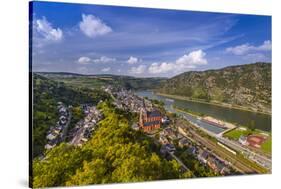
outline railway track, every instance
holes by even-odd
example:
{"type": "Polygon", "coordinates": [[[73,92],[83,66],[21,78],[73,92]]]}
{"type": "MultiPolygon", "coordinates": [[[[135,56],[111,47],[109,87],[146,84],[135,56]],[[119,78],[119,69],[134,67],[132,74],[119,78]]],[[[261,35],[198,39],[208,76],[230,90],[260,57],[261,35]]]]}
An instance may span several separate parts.
{"type": "Polygon", "coordinates": [[[194,140],[198,141],[205,146],[210,149],[216,154],[218,155],[232,164],[232,166],[240,172],[244,174],[255,173],[260,173],[259,171],[251,167],[247,164],[244,162],[243,162],[237,157],[231,153],[217,146],[213,141],[207,140],[198,134],[194,131],[190,130],[190,132],[196,139],[194,140]]]}

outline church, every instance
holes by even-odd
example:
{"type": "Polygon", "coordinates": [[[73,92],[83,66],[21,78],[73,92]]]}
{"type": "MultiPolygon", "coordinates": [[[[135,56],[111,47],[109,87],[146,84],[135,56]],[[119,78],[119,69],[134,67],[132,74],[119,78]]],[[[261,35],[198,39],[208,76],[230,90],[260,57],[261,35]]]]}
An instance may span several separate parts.
{"type": "Polygon", "coordinates": [[[139,127],[145,132],[147,132],[151,131],[155,129],[159,129],[161,125],[161,118],[162,120],[161,114],[158,110],[148,111],[146,110],[145,103],[143,103],[143,107],[140,113],[139,123],[139,127]]]}

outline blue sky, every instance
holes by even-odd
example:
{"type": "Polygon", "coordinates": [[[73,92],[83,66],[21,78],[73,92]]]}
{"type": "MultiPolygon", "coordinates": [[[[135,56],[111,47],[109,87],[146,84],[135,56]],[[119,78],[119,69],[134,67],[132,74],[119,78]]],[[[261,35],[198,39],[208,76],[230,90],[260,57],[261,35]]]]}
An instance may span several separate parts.
{"type": "Polygon", "coordinates": [[[215,13],[171,10],[92,5],[43,2],[33,2],[32,35],[33,48],[32,55],[33,71],[54,72],[70,72],[86,74],[106,74],[129,75],[140,77],[171,77],[187,71],[214,69],[232,65],[253,63],[259,61],[271,62],[271,17],[267,16],[215,13]]]}

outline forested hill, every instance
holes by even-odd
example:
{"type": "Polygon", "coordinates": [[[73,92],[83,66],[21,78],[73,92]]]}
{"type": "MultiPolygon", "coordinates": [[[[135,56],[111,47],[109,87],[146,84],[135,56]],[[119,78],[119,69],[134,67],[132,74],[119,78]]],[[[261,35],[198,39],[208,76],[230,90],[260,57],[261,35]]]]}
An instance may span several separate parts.
{"type": "Polygon", "coordinates": [[[86,87],[92,89],[96,89],[107,85],[111,85],[115,87],[119,87],[127,89],[138,90],[154,89],[159,87],[161,83],[165,81],[167,79],[165,78],[158,77],[144,78],[139,78],[130,76],[118,75],[102,74],[104,75],[86,75],[69,73],[59,72],[38,72],[38,74],[56,81],[63,82],[68,85],[75,86],[81,86],[86,87]]]}
{"type": "Polygon", "coordinates": [[[271,112],[271,63],[256,63],[252,64],[232,66],[216,70],[198,71],[193,71],[184,73],[167,80],[157,92],[173,95],[188,97],[195,99],[201,99],[207,101],[212,101],[221,102],[248,107],[255,110],[259,110],[265,112],[271,112]]]}
{"type": "Polygon", "coordinates": [[[91,102],[92,103],[97,103],[100,99],[104,99],[104,95],[108,94],[100,90],[94,90],[86,88],[81,87],[70,87],[66,86],[63,82],[58,82],[52,79],[49,79],[45,77],[35,74],[33,76],[33,84],[34,100],[35,106],[38,99],[39,101],[41,98],[37,98],[37,94],[38,96],[45,94],[47,97],[47,95],[51,95],[56,101],[60,101],[66,104],[75,105],[83,103],[91,102]]]}
{"type": "Polygon", "coordinates": [[[61,83],[51,80],[36,74],[33,74],[33,132],[32,136],[33,146],[33,156],[35,157],[39,155],[43,152],[46,141],[46,134],[49,128],[55,124],[58,120],[57,109],[57,103],[62,102],[67,105],[78,106],[82,103],[96,103],[100,100],[108,98],[108,95],[102,91],[98,90],[94,90],[78,88],[70,88],[61,83]]]}
{"type": "MultiPolygon", "coordinates": [[[[180,171],[180,165],[174,160],[168,161],[155,152],[159,151],[158,147],[154,144],[152,139],[148,137],[141,132],[133,130],[131,127],[132,115],[117,108],[107,102],[99,103],[98,107],[103,113],[105,118],[99,124],[91,139],[87,143],[81,147],[77,147],[64,143],[51,149],[46,155],[44,159],[35,158],[33,162],[33,181],[32,183],[34,188],[61,186],[72,186],[92,184],[128,182],[134,182],[171,179],[188,178],[194,175],[189,171],[184,172],[180,171]]],[[[213,176],[198,164],[196,166],[200,168],[200,173],[204,176],[208,175],[213,176]]]]}

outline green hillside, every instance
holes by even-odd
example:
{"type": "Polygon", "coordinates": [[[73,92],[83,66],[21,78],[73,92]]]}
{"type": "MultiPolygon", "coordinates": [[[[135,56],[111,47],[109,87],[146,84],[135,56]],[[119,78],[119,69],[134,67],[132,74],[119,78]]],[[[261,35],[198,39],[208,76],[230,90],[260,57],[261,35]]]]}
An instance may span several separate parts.
{"type": "Polygon", "coordinates": [[[163,84],[157,91],[161,93],[172,95],[176,95],[190,98],[191,99],[197,99],[209,102],[211,101],[246,107],[256,111],[260,111],[270,113],[271,111],[271,63],[257,63],[253,64],[241,65],[228,67],[216,70],[198,71],[192,71],[184,73],[167,80],[163,84]]]}
{"type": "Polygon", "coordinates": [[[33,156],[35,157],[39,155],[43,152],[46,141],[46,134],[49,128],[53,125],[58,121],[57,108],[57,103],[62,102],[67,105],[78,106],[82,103],[90,103],[94,104],[108,97],[108,95],[102,91],[98,90],[94,90],[79,88],[71,88],[66,86],[62,83],[57,82],[46,78],[36,74],[33,74],[33,127],[32,131],[33,151],[33,156]]]}
{"type": "Polygon", "coordinates": [[[43,160],[35,158],[33,162],[33,187],[43,187],[66,186],[82,185],[107,183],[134,182],[169,179],[187,178],[193,176],[190,171],[184,172],[180,171],[180,165],[174,160],[169,161],[161,157],[158,153],[159,147],[154,144],[151,138],[147,137],[141,132],[133,130],[130,126],[132,116],[125,112],[115,109],[112,105],[107,102],[102,102],[98,108],[104,113],[105,119],[100,122],[92,138],[84,145],[80,148],[63,143],[55,147],[48,152],[43,160]]]}

